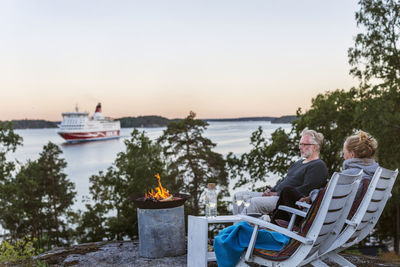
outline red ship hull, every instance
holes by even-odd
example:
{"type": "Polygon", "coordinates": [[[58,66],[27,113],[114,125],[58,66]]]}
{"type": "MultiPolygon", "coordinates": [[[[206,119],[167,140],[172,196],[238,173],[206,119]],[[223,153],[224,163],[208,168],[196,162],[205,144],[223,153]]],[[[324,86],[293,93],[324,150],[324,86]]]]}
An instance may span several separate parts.
{"type": "Polygon", "coordinates": [[[70,142],[92,141],[102,140],[118,138],[120,135],[120,130],[114,130],[110,131],[103,131],[83,132],[59,132],[58,134],[67,141],[70,142]]]}

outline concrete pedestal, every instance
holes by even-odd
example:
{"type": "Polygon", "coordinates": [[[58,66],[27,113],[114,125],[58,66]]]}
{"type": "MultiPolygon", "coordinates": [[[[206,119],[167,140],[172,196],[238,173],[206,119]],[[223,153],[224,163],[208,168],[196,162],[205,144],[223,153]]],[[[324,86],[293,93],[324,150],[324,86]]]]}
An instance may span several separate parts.
{"type": "Polygon", "coordinates": [[[185,235],[184,209],[183,205],[178,207],[166,209],[138,209],[139,246],[139,252],[140,256],[148,258],[159,258],[169,256],[174,256],[186,254],[185,235]]]}
{"type": "Polygon", "coordinates": [[[236,223],[242,220],[239,216],[234,215],[222,216],[210,217],[198,216],[194,216],[188,215],[188,241],[187,264],[188,267],[207,267],[209,261],[216,261],[215,252],[208,252],[208,225],[214,223],[218,224],[225,223],[236,223]]]}

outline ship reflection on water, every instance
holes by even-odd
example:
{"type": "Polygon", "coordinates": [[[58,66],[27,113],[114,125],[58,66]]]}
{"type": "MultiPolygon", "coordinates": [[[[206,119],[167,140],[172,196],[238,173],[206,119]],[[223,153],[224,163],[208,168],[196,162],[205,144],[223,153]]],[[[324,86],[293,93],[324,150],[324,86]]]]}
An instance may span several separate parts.
{"type": "Polygon", "coordinates": [[[93,143],[99,143],[101,144],[109,142],[119,142],[120,137],[122,139],[128,138],[127,137],[129,136],[120,136],[110,139],[91,140],[82,141],[70,142],[71,141],[67,142],[67,141],[60,144],[60,145],[64,147],[65,146],[80,146],[89,145],[93,143]]]}

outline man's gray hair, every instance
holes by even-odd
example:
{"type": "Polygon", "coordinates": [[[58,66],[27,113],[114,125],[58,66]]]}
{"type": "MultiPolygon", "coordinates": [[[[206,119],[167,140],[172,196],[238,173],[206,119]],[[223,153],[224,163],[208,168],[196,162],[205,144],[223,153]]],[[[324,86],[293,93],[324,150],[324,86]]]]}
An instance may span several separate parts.
{"type": "Polygon", "coordinates": [[[319,151],[323,144],[324,137],[323,134],[318,132],[314,130],[311,130],[307,128],[306,128],[301,132],[301,136],[309,135],[311,138],[312,142],[313,142],[318,145],[318,151],[319,151]]]}

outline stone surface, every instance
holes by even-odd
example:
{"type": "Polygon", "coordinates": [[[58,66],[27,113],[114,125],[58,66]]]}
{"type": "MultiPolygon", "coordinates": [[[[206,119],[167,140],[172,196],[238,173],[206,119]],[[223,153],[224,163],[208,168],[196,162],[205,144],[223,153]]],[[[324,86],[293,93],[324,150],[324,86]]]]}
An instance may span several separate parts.
{"type": "Polygon", "coordinates": [[[139,256],[139,248],[138,241],[125,241],[121,242],[100,242],[77,245],[69,248],[59,248],[40,255],[34,259],[47,262],[52,266],[95,266],[99,267],[106,266],[132,266],[155,267],[174,266],[181,267],[186,266],[186,254],[181,256],[173,257],[166,257],[158,259],[152,259],[144,258],[139,256]]]}
{"type": "MultiPolygon", "coordinates": [[[[45,261],[51,266],[94,266],[98,267],[109,266],[129,266],[152,267],[182,267],[187,266],[186,255],[156,259],[143,258],[139,256],[139,246],[138,241],[124,241],[120,242],[102,242],[82,244],[67,248],[58,248],[35,257],[36,260],[45,261]]],[[[386,267],[400,266],[400,260],[384,261],[378,257],[371,257],[365,256],[344,254],[345,258],[357,266],[364,266],[371,267],[375,266],[386,267]]],[[[207,267],[217,267],[216,262],[210,262],[207,267]]],[[[330,262],[328,266],[339,266],[331,263],[330,262]]],[[[23,264],[19,266],[27,266],[23,264]]]]}

